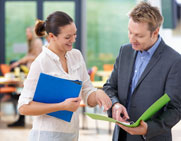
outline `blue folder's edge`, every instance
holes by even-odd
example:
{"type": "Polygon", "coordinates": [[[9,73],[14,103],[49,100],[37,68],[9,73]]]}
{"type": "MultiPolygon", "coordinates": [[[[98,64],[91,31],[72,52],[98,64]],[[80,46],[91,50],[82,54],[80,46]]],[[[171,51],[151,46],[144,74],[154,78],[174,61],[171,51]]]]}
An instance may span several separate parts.
{"type": "Polygon", "coordinates": [[[78,80],[71,80],[58,77],[53,76],[48,74],[42,73],[41,72],[39,78],[44,75],[45,76],[46,76],[58,79],[62,79],[63,80],[72,82],[77,84],[82,85],[82,81],[78,80]]]}

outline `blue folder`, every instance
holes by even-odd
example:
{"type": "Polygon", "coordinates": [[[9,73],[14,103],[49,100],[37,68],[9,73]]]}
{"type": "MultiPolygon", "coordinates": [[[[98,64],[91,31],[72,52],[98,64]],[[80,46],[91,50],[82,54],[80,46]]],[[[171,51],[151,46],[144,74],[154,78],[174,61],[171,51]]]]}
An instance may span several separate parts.
{"type": "MultiPolygon", "coordinates": [[[[37,85],[34,96],[33,101],[44,103],[58,103],[63,101],[68,98],[73,98],[78,97],[82,86],[82,82],[77,80],[69,80],[56,77],[42,73],[40,73],[39,79],[37,85]]],[[[73,112],[63,110],[65,111],[60,111],[49,113],[48,114],[48,115],[61,119],[65,121],[70,122],[72,117],[73,112]]]]}

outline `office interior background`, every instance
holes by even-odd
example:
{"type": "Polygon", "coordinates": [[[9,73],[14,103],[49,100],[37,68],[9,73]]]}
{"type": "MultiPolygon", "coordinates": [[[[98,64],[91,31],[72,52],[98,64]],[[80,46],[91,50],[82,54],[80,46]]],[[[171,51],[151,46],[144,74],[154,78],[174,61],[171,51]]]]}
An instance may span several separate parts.
{"type": "MultiPolygon", "coordinates": [[[[0,14],[2,18],[0,22],[0,27],[1,31],[0,36],[0,63],[8,63],[12,60],[17,60],[24,56],[27,50],[26,38],[25,33],[26,28],[30,26],[34,26],[36,19],[40,19],[44,20],[48,15],[54,11],[58,10],[67,12],[74,19],[78,29],[78,34],[77,41],[74,46],[82,51],[85,58],[87,64],[87,68],[94,66],[98,66],[98,69],[102,69],[103,64],[113,64],[118,54],[119,49],[121,45],[129,42],[128,37],[127,25],[128,21],[128,13],[134,6],[139,0],[72,0],[1,0],[0,4],[1,6],[0,14]]],[[[149,0],[150,3],[154,5],[159,7],[164,17],[164,23],[160,31],[160,34],[163,38],[167,44],[168,44],[176,50],[181,53],[181,22],[180,18],[181,12],[181,4],[180,0],[149,0]]]]}
{"type": "MultiPolygon", "coordinates": [[[[125,44],[129,42],[128,35],[128,30],[127,26],[128,22],[128,13],[140,0],[0,0],[0,18],[1,16],[0,25],[0,63],[5,63],[9,64],[10,60],[17,60],[23,57],[26,53],[28,48],[26,38],[25,32],[27,27],[33,27],[35,23],[36,19],[46,20],[45,19],[48,15],[54,11],[63,11],[69,14],[74,20],[78,29],[77,34],[77,41],[73,46],[81,51],[86,61],[87,69],[89,69],[94,66],[97,66],[99,70],[102,70],[104,64],[114,64],[116,57],[118,54],[121,45],[125,44]]],[[[164,17],[164,23],[160,30],[160,34],[166,43],[172,47],[181,54],[181,0],[145,0],[158,7],[164,17]]],[[[174,133],[179,137],[177,141],[181,139],[180,133],[181,127],[179,127],[177,132],[174,133]]],[[[103,134],[107,139],[111,140],[111,135],[107,136],[103,134]]],[[[80,140],[85,140],[82,138],[83,134],[81,132],[80,136],[80,140]]],[[[19,135],[25,132],[21,130],[19,135]]],[[[95,134],[92,134],[88,137],[92,140],[91,136],[95,134]]],[[[99,137],[96,139],[100,140],[103,138],[99,137]]],[[[104,123],[104,126],[108,127],[108,125],[104,123]]],[[[85,130],[85,135],[87,135],[85,130]]]]}

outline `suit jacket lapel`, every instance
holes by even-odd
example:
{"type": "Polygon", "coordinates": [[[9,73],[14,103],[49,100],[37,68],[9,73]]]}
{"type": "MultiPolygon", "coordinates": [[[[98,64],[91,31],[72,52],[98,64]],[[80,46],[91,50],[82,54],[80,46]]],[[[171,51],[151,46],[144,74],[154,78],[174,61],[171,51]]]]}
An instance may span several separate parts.
{"type": "Polygon", "coordinates": [[[158,61],[159,61],[162,50],[163,50],[164,47],[163,43],[164,45],[163,39],[155,52],[152,57],[150,61],[145,69],[137,83],[137,84],[133,92],[134,95],[134,92],[140,84],[149,73],[158,61]]]}
{"type": "Polygon", "coordinates": [[[129,94],[130,85],[132,78],[134,70],[134,65],[137,53],[137,51],[134,51],[132,56],[130,56],[132,57],[128,59],[130,59],[130,64],[128,66],[128,70],[127,68],[128,72],[128,76],[127,87],[125,94],[126,94],[126,99],[127,97],[128,92],[129,94]]]}

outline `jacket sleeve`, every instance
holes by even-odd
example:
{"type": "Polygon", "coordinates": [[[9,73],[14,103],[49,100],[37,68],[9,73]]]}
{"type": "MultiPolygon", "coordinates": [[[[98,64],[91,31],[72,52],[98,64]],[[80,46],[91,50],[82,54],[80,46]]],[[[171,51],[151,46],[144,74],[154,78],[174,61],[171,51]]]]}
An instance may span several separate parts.
{"type": "Polygon", "coordinates": [[[163,132],[166,131],[171,130],[171,129],[174,125],[178,123],[181,118],[181,58],[179,58],[171,67],[171,68],[166,80],[165,91],[165,93],[167,93],[171,99],[171,100],[165,108],[163,113],[160,115],[156,117],[151,119],[152,120],[147,121],[148,127],[148,129],[146,137],[148,139],[158,135],[163,132]]]}

